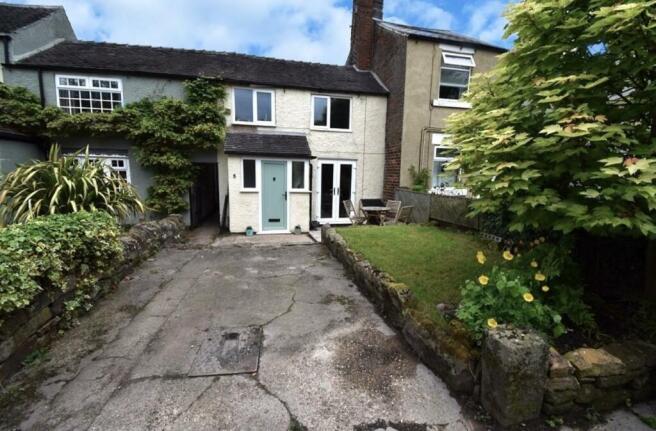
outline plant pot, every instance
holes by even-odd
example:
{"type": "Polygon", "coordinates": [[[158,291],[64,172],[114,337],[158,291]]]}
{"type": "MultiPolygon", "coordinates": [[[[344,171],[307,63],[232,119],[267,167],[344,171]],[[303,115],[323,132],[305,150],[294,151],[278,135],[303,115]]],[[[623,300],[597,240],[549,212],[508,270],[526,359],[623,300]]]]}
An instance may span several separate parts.
{"type": "Polygon", "coordinates": [[[301,225],[297,225],[294,229],[294,234],[298,235],[302,234],[302,230],[300,226],[301,225]]]}
{"type": "Polygon", "coordinates": [[[245,231],[246,236],[248,237],[252,237],[254,235],[254,231],[252,227],[250,226],[248,226],[245,231]]]}

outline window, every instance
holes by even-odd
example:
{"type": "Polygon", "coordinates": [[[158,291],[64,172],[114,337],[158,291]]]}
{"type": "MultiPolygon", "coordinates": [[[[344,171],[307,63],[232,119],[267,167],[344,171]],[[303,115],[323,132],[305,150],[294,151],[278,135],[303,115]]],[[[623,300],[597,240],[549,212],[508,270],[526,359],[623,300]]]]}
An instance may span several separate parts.
{"type": "Polygon", "coordinates": [[[351,102],[351,98],[322,96],[313,96],[313,105],[312,109],[313,127],[318,128],[334,129],[339,130],[350,130],[351,102]]]}
{"type": "Polygon", "coordinates": [[[461,101],[463,95],[468,89],[472,68],[476,66],[472,55],[458,54],[447,52],[443,52],[442,57],[442,62],[439,92],[439,104],[445,102],[461,101]]]}
{"type": "Polygon", "coordinates": [[[256,160],[250,159],[245,159],[241,161],[243,166],[242,173],[242,182],[243,180],[242,189],[256,189],[256,160]]]}
{"type": "MultiPolygon", "coordinates": [[[[98,161],[102,163],[105,167],[107,174],[114,174],[119,176],[126,180],[129,184],[131,182],[129,160],[127,156],[113,155],[109,156],[105,155],[101,155],[89,154],[89,160],[94,162],[98,161]]],[[[77,156],[79,163],[84,163],[86,157],[82,154],[77,156]]]]}
{"type": "Polygon", "coordinates": [[[274,125],[274,92],[270,90],[259,90],[244,88],[234,88],[234,123],[243,123],[265,125],[274,125]]]}
{"type": "Polygon", "coordinates": [[[58,106],[65,112],[72,114],[84,112],[110,112],[117,108],[121,107],[123,103],[122,87],[121,80],[115,79],[92,77],[70,76],[64,76],[58,75],[56,78],[56,83],[58,106]]]}
{"type": "Polygon", "coordinates": [[[446,171],[445,166],[454,159],[454,149],[445,142],[446,135],[437,133],[432,135],[432,140],[434,144],[432,182],[432,187],[436,188],[453,187],[457,180],[457,171],[446,171]]]}
{"type": "Polygon", "coordinates": [[[291,164],[292,165],[291,172],[292,179],[291,180],[291,188],[298,190],[306,190],[306,177],[305,179],[306,171],[306,162],[302,161],[292,161],[291,164]]]}

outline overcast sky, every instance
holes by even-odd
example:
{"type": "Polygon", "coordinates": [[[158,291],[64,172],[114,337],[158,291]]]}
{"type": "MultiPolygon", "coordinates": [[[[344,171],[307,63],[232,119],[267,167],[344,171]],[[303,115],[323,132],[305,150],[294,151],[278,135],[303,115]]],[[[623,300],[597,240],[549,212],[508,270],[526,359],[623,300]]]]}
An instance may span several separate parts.
{"type": "MultiPolygon", "coordinates": [[[[351,0],[13,0],[22,3],[63,5],[79,39],[159,46],[239,52],[283,58],[339,64],[344,64],[348,53],[351,17],[351,0]]],[[[505,22],[502,13],[509,0],[385,0],[384,19],[408,24],[450,30],[476,37],[492,43],[509,46],[509,42],[501,39],[505,22]]]]}

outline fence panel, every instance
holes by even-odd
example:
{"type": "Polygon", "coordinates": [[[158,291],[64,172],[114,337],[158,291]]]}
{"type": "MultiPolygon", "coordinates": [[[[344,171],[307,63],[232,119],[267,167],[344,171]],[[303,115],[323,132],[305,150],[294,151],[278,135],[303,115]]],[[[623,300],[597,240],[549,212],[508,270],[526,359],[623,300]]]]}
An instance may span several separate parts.
{"type": "Polygon", "coordinates": [[[415,223],[428,223],[430,210],[430,194],[403,189],[396,190],[396,199],[401,201],[403,206],[413,206],[412,217],[412,221],[415,223]]]}
{"type": "Polygon", "coordinates": [[[430,196],[430,219],[441,222],[451,224],[462,227],[478,230],[480,229],[480,221],[478,217],[472,218],[466,216],[470,212],[469,205],[472,199],[461,196],[447,196],[434,194],[430,196]]]}

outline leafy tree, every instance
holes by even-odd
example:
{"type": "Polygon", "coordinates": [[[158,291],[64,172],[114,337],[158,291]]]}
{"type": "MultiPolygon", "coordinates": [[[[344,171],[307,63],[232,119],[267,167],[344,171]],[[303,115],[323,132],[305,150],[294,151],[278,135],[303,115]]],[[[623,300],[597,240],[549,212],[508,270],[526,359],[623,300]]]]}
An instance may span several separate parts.
{"type": "Polygon", "coordinates": [[[567,233],[580,228],[595,233],[637,234],[648,235],[656,234],[656,95],[656,0],[526,0],[507,9],[507,35],[517,35],[514,49],[503,55],[495,70],[476,79],[468,96],[474,108],[454,117],[448,129],[461,153],[451,167],[464,169],[463,178],[474,194],[481,197],[472,204],[473,213],[499,213],[507,211],[511,230],[553,229],[567,233]]]}
{"type": "Polygon", "coordinates": [[[108,173],[102,162],[89,159],[88,148],[81,162],[77,159],[77,155],[60,157],[58,145],[52,145],[48,160],[24,164],[8,174],[0,184],[0,224],[23,223],[41,215],[73,213],[81,211],[93,212],[101,210],[120,218],[124,218],[130,214],[143,213],[144,207],[137,193],[129,183],[117,174],[108,173]]]}

